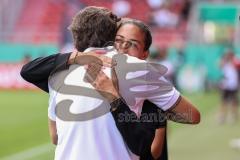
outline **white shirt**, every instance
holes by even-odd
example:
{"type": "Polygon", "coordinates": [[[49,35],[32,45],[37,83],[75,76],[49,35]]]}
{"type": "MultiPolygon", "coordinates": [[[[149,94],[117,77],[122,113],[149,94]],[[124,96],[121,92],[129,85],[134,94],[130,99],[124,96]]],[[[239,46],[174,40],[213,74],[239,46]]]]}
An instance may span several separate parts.
{"type": "Polygon", "coordinates": [[[222,69],[224,78],[222,82],[222,88],[224,89],[233,90],[237,90],[238,86],[238,75],[237,70],[234,65],[230,62],[226,62],[223,66],[222,69]]]}
{"type": "MultiPolygon", "coordinates": [[[[73,114],[77,114],[86,112],[98,107],[102,104],[106,106],[110,107],[109,103],[103,98],[96,98],[78,95],[70,95],[61,93],[61,85],[56,91],[49,87],[50,98],[49,103],[48,115],[51,120],[56,121],[58,138],[58,142],[55,153],[55,160],[96,160],[135,160],[140,159],[129,150],[115,124],[115,122],[110,112],[88,120],[82,121],[66,121],[61,119],[60,116],[56,115],[57,110],[56,108],[56,104],[63,100],[72,100],[73,102],[68,110],[73,114]]],[[[164,110],[169,109],[177,100],[179,96],[179,92],[175,88],[171,88],[167,93],[161,94],[154,92],[154,86],[145,85],[129,87],[128,81],[122,82],[120,77],[119,84],[120,93],[126,101],[136,113],[140,113],[143,101],[147,99],[151,101],[164,110]]],[[[84,82],[83,78],[86,71],[83,66],[80,66],[70,73],[63,82],[68,85],[81,86],[94,89],[89,83],[84,82]]],[[[128,74],[125,78],[132,79],[141,75],[144,75],[145,71],[140,71],[140,72],[128,74]]],[[[127,55],[128,63],[133,62],[141,63],[146,62],[127,55]]],[[[62,73],[60,72],[53,77],[49,79],[49,86],[52,86],[52,84],[57,83],[56,78],[62,73]]],[[[112,51],[105,54],[110,57],[116,55],[116,51],[112,51]]],[[[103,71],[110,77],[110,69],[106,67],[103,71]]],[[[162,80],[159,84],[164,85],[164,77],[158,78],[162,80]]],[[[153,70],[148,70],[152,75],[157,73],[153,70]]],[[[118,78],[122,75],[116,70],[118,78]]],[[[122,70],[127,70],[121,64],[122,70]]],[[[71,65],[69,70],[73,67],[77,65],[71,65]]],[[[95,93],[100,95],[96,90],[95,93]]],[[[150,77],[145,77],[146,79],[150,77]]]]}

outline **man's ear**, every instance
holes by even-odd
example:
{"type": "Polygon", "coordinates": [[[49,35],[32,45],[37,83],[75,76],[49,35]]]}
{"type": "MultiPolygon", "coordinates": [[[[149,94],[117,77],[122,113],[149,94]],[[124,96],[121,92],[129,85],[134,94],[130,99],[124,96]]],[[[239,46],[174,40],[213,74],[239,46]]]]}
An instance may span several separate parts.
{"type": "Polygon", "coordinates": [[[148,59],[147,58],[149,54],[149,50],[145,51],[144,51],[141,57],[142,60],[148,59]]]}

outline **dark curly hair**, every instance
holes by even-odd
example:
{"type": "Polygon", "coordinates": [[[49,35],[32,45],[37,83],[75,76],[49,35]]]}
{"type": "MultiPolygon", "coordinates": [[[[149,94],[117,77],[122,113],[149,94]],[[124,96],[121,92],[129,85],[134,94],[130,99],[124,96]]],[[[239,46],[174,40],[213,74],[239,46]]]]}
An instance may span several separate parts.
{"type": "Polygon", "coordinates": [[[74,42],[74,45],[78,51],[83,51],[88,48],[91,47],[104,47],[107,43],[112,42],[113,42],[116,34],[117,28],[117,23],[120,19],[110,11],[108,9],[101,7],[89,6],[80,11],[74,16],[71,24],[68,28],[71,30],[74,42]]]}

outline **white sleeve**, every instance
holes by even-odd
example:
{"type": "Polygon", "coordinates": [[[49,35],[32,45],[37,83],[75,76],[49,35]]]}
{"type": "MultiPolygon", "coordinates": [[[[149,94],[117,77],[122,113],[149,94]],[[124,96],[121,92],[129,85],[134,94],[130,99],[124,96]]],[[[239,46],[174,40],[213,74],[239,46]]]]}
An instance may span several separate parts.
{"type": "MultiPolygon", "coordinates": [[[[150,101],[156,105],[160,108],[165,111],[169,109],[175,105],[178,101],[180,98],[180,94],[170,82],[164,78],[164,74],[167,72],[167,68],[164,66],[159,64],[153,63],[149,63],[145,61],[141,61],[136,59],[130,58],[135,62],[141,62],[142,64],[142,68],[141,65],[139,71],[132,72],[128,72],[127,76],[126,77],[127,80],[131,80],[131,82],[126,81],[125,86],[127,82],[128,83],[130,84],[127,87],[127,91],[129,87],[129,91],[133,93],[129,93],[135,97],[136,98],[137,97],[145,99],[150,101]]],[[[137,70],[138,68],[134,69],[137,70]]]]}
{"type": "Polygon", "coordinates": [[[180,97],[180,93],[174,88],[176,87],[172,87],[172,89],[168,90],[167,90],[164,92],[162,92],[162,91],[158,93],[149,94],[146,96],[146,100],[147,99],[156,105],[160,108],[165,111],[170,109],[171,108],[175,106],[175,105],[178,101],[180,97]]]}
{"type": "Polygon", "coordinates": [[[149,68],[152,68],[150,67],[148,68],[150,72],[148,76],[146,76],[147,90],[149,90],[152,92],[147,92],[146,96],[144,97],[156,105],[160,108],[165,111],[169,109],[175,105],[180,97],[180,94],[172,84],[172,83],[165,79],[167,78],[163,77],[165,76],[160,74],[155,71],[153,71],[149,68]],[[155,89],[151,90],[149,88],[151,87],[152,89],[153,85],[156,89],[154,90],[155,89]]]}
{"type": "Polygon", "coordinates": [[[56,96],[57,92],[55,91],[49,86],[49,96],[50,94],[49,98],[49,102],[48,113],[48,118],[52,120],[52,121],[56,121],[56,116],[55,112],[56,104],[56,96]]]}
{"type": "Polygon", "coordinates": [[[153,81],[155,80],[146,80],[146,84],[145,85],[141,85],[130,88],[130,90],[134,90],[133,89],[139,93],[136,94],[141,95],[138,97],[141,97],[146,100],[148,100],[153,103],[160,108],[165,111],[169,109],[174,106],[178,101],[180,97],[180,94],[175,88],[172,84],[163,77],[160,77],[159,80],[153,81]]]}

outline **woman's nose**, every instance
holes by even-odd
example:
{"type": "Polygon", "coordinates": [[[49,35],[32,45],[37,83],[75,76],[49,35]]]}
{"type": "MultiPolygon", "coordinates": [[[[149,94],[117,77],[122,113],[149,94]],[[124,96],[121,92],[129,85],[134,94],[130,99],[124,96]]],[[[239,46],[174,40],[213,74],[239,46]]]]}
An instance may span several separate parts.
{"type": "Polygon", "coordinates": [[[127,54],[128,52],[128,48],[120,47],[118,50],[119,53],[122,53],[127,54]]]}
{"type": "Polygon", "coordinates": [[[130,47],[130,43],[127,41],[126,41],[122,43],[122,48],[124,49],[128,49],[130,47]]]}

